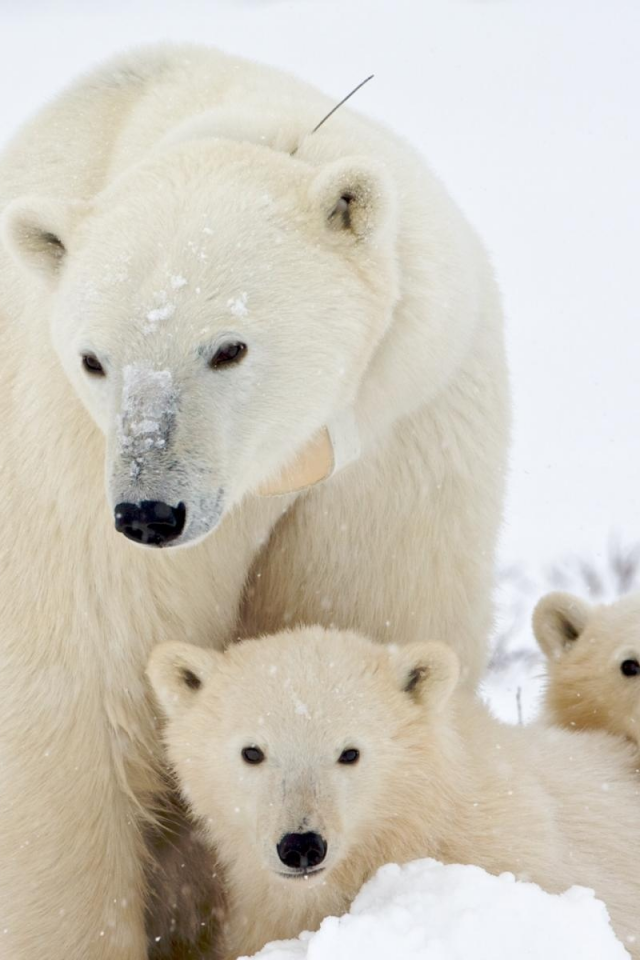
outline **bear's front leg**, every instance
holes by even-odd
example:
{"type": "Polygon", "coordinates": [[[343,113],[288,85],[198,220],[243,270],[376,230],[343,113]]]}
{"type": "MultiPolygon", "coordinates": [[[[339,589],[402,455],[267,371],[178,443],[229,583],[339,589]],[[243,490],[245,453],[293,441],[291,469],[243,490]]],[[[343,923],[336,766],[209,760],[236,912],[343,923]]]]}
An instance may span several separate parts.
{"type": "Polygon", "coordinates": [[[142,844],[132,802],[119,785],[117,742],[105,719],[99,692],[70,699],[57,671],[52,676],[7,684],[3,703],[0,748],[1,789],[0,796],[0,954],[3,960],[144,960],[146,954],[143,914],[142,844]],[[27,696],[32,698],[27,721],[15,701],[27,696]]]}

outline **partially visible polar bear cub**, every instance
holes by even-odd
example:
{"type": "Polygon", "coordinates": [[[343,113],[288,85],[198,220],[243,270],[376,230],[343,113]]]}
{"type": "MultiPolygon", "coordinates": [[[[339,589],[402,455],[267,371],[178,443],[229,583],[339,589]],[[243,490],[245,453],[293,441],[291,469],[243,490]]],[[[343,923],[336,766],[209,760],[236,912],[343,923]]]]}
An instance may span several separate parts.
{"type": "Polygon", "coordinates": [[[324,916],[344,913],[362,885],[383,864],[430,856],[449,863],[474,863],[497,875],[507,869],[556,893],[576,883],[592,887],[607,905],[615,928],[635,958],[640,958],[640,940],[634,946],[640,897],[640,795],[634,747],[605,733],[576,734],[553,727],[508,727],[495,720],[475,697],[458,684],[459,665],[455,654],[445,645],[415,643],[396,648],[372,643],[354,634],[333,632],[314,627],[238,644],[221,653],[179,643],[160,645],[153,653],[147,672],[166,716],[165,743],[183,793],[204,826],[227,879],[228,914],[218,956],[229,958],[254,953],[269,941],[297,936],[301,930],[317,928],[324,916]]]}
{"type": "Polygon", "coordinates": [[[625,597],[613,604],[593,606],[578,597],[565,593],[551,593],[541,599],[534,612],[533,623],[535,636],[547,659],[548,684],[546,694],[546,703],[549,719],[558,724],[576,729],[598,728],[626,737],[640,745],[640,592],[625,597]]]}

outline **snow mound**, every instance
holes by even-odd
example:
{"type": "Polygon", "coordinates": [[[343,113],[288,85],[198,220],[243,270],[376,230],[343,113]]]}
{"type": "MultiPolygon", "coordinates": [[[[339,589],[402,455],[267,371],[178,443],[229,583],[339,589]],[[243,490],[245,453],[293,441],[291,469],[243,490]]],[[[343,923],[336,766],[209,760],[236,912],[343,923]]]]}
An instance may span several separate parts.
{"type": "Polygon", "coordinates": [[[550,895],[534,884],[517,881],[511,873],[496,877],[475,866],[445,865],[427,858],[402,866],[387,864],[363,888],[346,916],[326,918],[317,933],[303,933],[299,939],[269,944],[255,956],[264,960],[388,960],[393,957],[403,960],[513,960],[520,957],[530,960],[567,960],[568,956],[588,960],[624,960],[630,957],[612,931],[605,906],[586,888],[574,887],[561,895],[550,895]]]}

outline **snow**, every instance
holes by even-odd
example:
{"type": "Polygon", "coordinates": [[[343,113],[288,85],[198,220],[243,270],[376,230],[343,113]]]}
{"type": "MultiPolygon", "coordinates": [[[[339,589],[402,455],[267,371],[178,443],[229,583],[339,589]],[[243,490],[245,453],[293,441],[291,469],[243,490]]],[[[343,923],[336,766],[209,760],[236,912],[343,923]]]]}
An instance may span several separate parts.
{"type": "Polygon", "coordinates": [[[237,297],[229,299],[228,304],[231,313],[234,317],[239,318],[247,316],[249,312],[247,306],[247,293],[245,291],[237,297]]]}
{"type": "Polygon", "coordinates": [[[306,704],[294,695],[295,713],[300,716],[310,719],[310,713],[308,708],[306,704]]]}
{"type": "Polygon", "coordinates": [[[159,323],[170,319],[175,313],[176,307],[174,303],[167,301],[159,306],[148,311],[146,315],[146,320],[143,326],[143,333],[148,334],[156,332],[159,323]]]}
{"type": "Polygon", "coordinates": [[[380,869],[374,878],[365,885],[346,916],[326,918],[317,933],[304,933],[299,939],[270,944],[254,956],[263,960],[387,960],[393,957],[404,960],[536,960],[622,960],[630,956],[613,934],[604,904],[595,899],[592,891],[577,886],[560,895],[547,894],[534,884],[517,881],[511,873],[495,877],[474,866],[446,865],[427,858],[401,866],[390,864],[380,869]]]}
{"type": "Polygon", "coordinates": [[[160,321],[169,319],[175,314],[175,304],[169,302],[161,306],[152,310],[147,313],[147,319],[150,323],[154,324],[160,321]]]}
{"type": "Polygon", "coordinates": [[[176,409],[176,399],[171,371],[167,370],[157,370],[147,363],[126,365],[123,370],[122,401],[121,413],[119,421],[118,438],[122,450],[132,457],[132,479],[135,479],[140,468],[140,460],[152,450],[160,450],[165,447],[168,420],[176,409]]]}
{"type": "MultiPolygon", "coordinates": [[[[637,92],[640,87],[640,4],[635,0],[312,0],[117,0],[98,6],[75,0],[26,0],[0,9],[0,107],[0,140],[79,72],[126,46],[160,40],[205,42],[279,66],[323,88],[337,100],[373,71],[376,77],[354,97],[353,106],[388,124],[418,146],[480,232],[491,253],[505,300],[509,360],[514,398],[514,439],[500,561],[501,572],[493,665],[483,690],[495,714],[512,722],[527,722],[537,713],[543,666],[528,625],[533,604],[548,589],[571,589],[593,598],[610,599],[639,579],[640,569],[624,577],[616,557],[632,553],[640,541],[640,460],[635,439],[640,398],[637,275],[640,240],[640,125],[637,121],[637,92]]],[[[386,869],[362,892],[348,918],[327,921],[315,938],[262,952],[272,958],[419,957],[423,960],[580,957],[607,960],[625,955],[608,934],[601,907],[582,892],[555,898],[505,878],[492,879],[470,867],[443,867],[431,863],[386,869]]],[[[159,412],[151,401],[135,407],[125,437],[139,455],[161,438],[159,412]]],[[[145,318],[149,333],[165,318],[161,301],[145,318]]],[[[235,317],[247,315],[246,295],[227,304],[235,317]]],[[[193,241],[192,255],[205,260],[206,250],[193,241]]],[[[125,263],[114,272],[114,281],[127,279],[125,263]]],[[[177,275],[169,280],[172,291],[187,283],[177,275]]],[[[150,397],[170,396],[150,383],[150,397]]]]}

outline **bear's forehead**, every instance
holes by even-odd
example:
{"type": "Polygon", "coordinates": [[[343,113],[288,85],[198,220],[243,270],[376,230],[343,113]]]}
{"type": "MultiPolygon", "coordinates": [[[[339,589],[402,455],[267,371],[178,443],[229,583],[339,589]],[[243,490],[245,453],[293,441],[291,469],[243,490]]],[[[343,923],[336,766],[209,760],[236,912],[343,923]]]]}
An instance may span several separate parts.
{"type": "Polygon", "coordinates": [[[298,192],[289,180],[284,186],[262,169],[260,178],[253,171],[242,181],[237,173],[222,166],[212,178],[210,169],[204,176],[188,176],[172,189],[154,181],[137,183],[134,190],[103,202],[96,211],[85,234],[86,240],[108,251],[122,250],[132,256],[141,248],[147,257],[151,251],[169,251],[188,260],[204,263],[211,254],[229,248],[236,250],[238,256],[242,257],[242,248],[236,245],[244,239],[253,249],[261,249],[266,234],[281,240],[308,222],[309,216],[298,192]]]}
{"type": "Polygon", "coordinates": [[[354,719],[362,715],[375,712],[378,705],[378,699],[370,695],[370,691],[357,687],[335,676],[318,674],[314,677],[302,677],[283,670],[275,670],[273,674],[264,677],[256,688],[245,688],[237,700],[246,709],[248,692],[253,714],[274,718],[283,717],[287,722],[298,721],[302,722],[317,721],[328,724],[340,717],[354,719]]]}
{"type": "Polygon", "coordinates": [[[608,630],[591,630],[582,638],[570,655],[555,662],[560,673],[568,679],[598,685],[606,682],[615,684],[625,679],[620,672],[620,667],[623,661],[629,659],[640,659],[640,637],[625,631],[612,633],[608,630]]]}
{"type": "Polygon", "coordinates": [[[624,639],[620,636],[623,632],[625,640],[634,640],[640,644],[640,592],[634,592],[623,597],[611,605],[599,607],[593,619],[593,627],[607,636],[612,640],[616,637],[624,639]]]}
{"type": "MultiPolygon", "coordinates": [[[[103,336],[117,324],[118,333],[127,331],[127,338],[135,337],[140,349],[179,335],[180,343],[186,337],[197,343],[222,331],[235,331],[271,323],[298,312],[291,307],[308,297],[309,255],[301,234],[292,222],[258,208],[251,217],[221,226],[217,215],[200,212],[196,218],[158,224],[150,237],[145,231],[138,240],[117,223],[95,231],[66,278],[59,297],[60,308],[73,317],[76,327],[86,325],[88,334],[103,336]]],[[[316,249],[314,273],[322,267],[322,252],[316,249]]]]}
{"type": "Polygon", "coordinates": [[[225,665],[217,676],[215,698],[224,708],[230,722],[240,719],[277,728],[288,725],[302,730],[314,727],[327,730],[346,725],[375,725],[379,733],[396,719],[403,721],[410,706],[398,686],[387,651],[358,636],[334,633],[316,627],[289,634],[283,634],[244,643],[227,651],[225,665]]]}
{"type": "Polygon", "coordinates": [[[343,660],[333,660],[329,657],[313,659],[290,664],[282,657],[272,659],[267,656],[253,665],[239,664],[219,678],[216,700],[223,702],[230,721],[239,716],[264,726],[277,727],[281,725],[308,728],[312,725],[328,730],[339,724],[365,722],[383,723],[396,706],[395,691],[389,682],[388,689],[358,663],[351,673],[343,660]]]}
{"type": "Polygon", "coordinates": [[[290,222],[278,220],[256,211],[253,216],[221,227],[216,216],[203,213],[193,220],[182,218],[178,223],[164,222],[158,223],[151,237],[145,231],[139,238],[116,223],[97,226],[80,254],[71,278],[76,295],[88,306],[99,303],[99,297],[106,296],[117,301],[118,297],[129,297],[142,308],[159,308],[168,303],[202,299],[216,294],[235,293],[236,285],[249,283],[252,287],[267,283],[273,270],[281,263],[287,268],[292,245],[300,249],[300,238],[290,222]]]}

